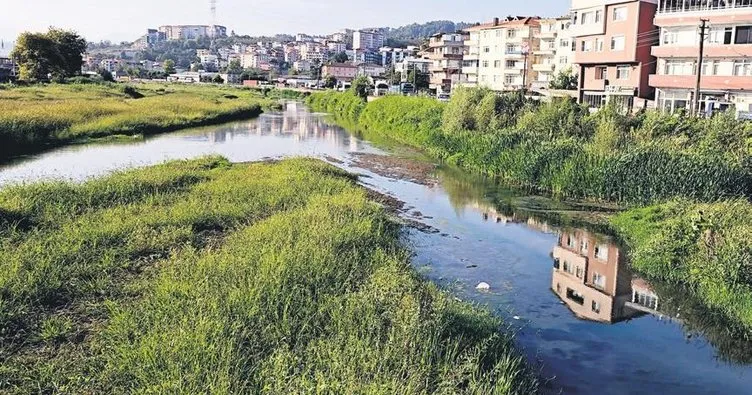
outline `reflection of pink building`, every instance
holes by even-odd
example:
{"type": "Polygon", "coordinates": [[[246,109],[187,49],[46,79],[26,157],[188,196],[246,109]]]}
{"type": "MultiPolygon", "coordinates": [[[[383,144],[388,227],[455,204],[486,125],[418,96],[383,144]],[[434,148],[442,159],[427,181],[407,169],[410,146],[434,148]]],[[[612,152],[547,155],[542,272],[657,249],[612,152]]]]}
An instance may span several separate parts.
{"type": "Polygon", "coordinates": [[[651,53],[651,47],[657,40],[658,35],[653,22],[658,0],[572,0],[572,24],[570,28],[575,46],[574,62],[580,67],[579,99],[593,107],[600,107],[611,100],[631,109],[635,103],[635,97],[643,99],[653,99],[654,91],[649,85],[649,75],[655,72],[655,63],[651,53]]]}
{"type": "Polygon", "coordinates": [[[733,105],[741,117],[752,118],[752,34],[752,2],[739,0],[701,2],[677,0],[660,0],[654,23],[661,28],[661,44],[652,48],[652,54],[658,58],[657,74],[650,76],[650,84],[657,89],[658,107],[668,112],[690,108],[693,99],[696,79],[700,19],[707,19],[709,28],[705,42],[705,57],[702,66],[702,76],[700,112],[711,111],[706,105],[711,101],[713,109],[724,109],[733,105]]]}
{"type": "Polygon", "coordinates": [[[578,230],[562,234],[553,254],[555,261],[552,283],[552,289],[579,318],[608,323],[616,322],[638,315],[639,311],[630,308],[625,305],[633,300],[632,275],[618,247],[608,240],[600,240],[587,232],[578,230]]]}

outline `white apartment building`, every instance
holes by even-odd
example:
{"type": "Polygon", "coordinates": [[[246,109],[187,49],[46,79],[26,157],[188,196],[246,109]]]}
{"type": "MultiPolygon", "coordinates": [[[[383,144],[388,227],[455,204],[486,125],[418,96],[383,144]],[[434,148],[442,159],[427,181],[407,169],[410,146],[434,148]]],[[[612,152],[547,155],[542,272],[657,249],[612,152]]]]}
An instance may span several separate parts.
{"type": "Polygon", "coordinates": [[[492,22],[471,27],[466,29],[469,34],[469,39],[465,45],[465,54],[463,60],[462,75],[463,85],[486,87],[496,91],[520,90],[524,86],[529,88],[532,82],[537,79],[537,72],[533,70],[534,56],[533,52],[539,48],[538,33],[540,29],[539,17],[509,17],[503,20],[495,17],[492,22]]]}
{"type": "Polygon", "coordinates": [[[216,25],[165,25],[158,28],[158,32],[164,35],[167,40],[177,40],[196,39],[206,37],[227,37],[227,27],[216,25]]]}
{"type": "Polygon", "coordinates": [[[412,70],[417,70],[422,73],[428,73],[433,62],[432,60],[417,58],[409,57],[404,59],[400,62],[395,64],[395,72],[401,73],[403,80],[407,78],[408,72],[412,70]]]}
{"type": "Polygon", "coordinates": [[[346,43],[337,41],[328,41],[327,43],[327,47],[330,53],[334,53],[335,54],[347,51],[347,47],[346,43]]]}
{"type": "Polygon", "coordinates": [[[537,74],[535,80],[531,81],[531,85],[532,89],[548,89],[550,81],[560,72],[570,69],[575,73],[573,61],[574,55],[572,38],[570,32],[571,19],[568,15],[564,17],[545,19],[540,20],[540,30],[537,35],[539,45],[537,49],[533,50],[534,60],[532,68],[537,74]]]}
{"type": "Polygon", "coordinates": [[[323,62],[328,59],[328,51],[327,47],[321,44],[311,42],[299,46],[300,52],[300,59],[305,60],[311,62],[323,62]]]}
{"type": "Polygon", "coordinates": [[[353,32],[353,49],[358,50],[372,50],[376,51],[384,45],[385,40],[384,35],[380,32],[375,30],[367,31],[361,30],[353,32]]]}
{"type": "Polygon", "coordinates": [[[697,59],[699,47],[699,19],[707,19],[709,28],[705,40],[705,55],[701,70],[702,74],[699,112],[709,114],[715,111],[734,107],[739,117],[752,119],[752,1],[739,0],[704,2],[673,0],[659,0],[654,24],[660,28],[660,45],[652,47],[652,53],[657,59],[657,73],[650,76],[650,86],[656,88],[657,107],[665,111],[689,110],[692,105],[696,83],[697,59]]]}

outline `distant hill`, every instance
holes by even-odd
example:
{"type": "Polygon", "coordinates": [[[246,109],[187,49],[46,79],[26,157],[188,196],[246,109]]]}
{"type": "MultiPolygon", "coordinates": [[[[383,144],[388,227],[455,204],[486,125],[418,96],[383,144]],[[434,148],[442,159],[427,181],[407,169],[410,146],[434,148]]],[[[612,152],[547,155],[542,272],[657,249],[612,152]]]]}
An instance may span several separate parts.
{"type": "Polygon", "coordinates": [[[473,25],[471,23],[459,22],[455,22],[447,20],[439,20],[437,21],[432,21],[420,24],[416,23],[395,28],[388,27],[380,29],[386,33],[387,45],[393,46],[414,45],[420,44],[424,40],[432,35],[439,33],[453,33],[473,25]]]}

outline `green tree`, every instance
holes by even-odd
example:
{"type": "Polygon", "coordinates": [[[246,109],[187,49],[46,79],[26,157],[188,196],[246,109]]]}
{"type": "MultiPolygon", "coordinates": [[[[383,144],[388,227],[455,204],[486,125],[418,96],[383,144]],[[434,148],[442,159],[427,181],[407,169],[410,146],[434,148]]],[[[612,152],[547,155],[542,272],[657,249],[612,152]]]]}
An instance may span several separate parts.
{"type": "Polygon", "coordinates": [[[578,86],[578,76],[573,74],[572,68],[567,68],[567,69],[560,71],[549,84],[549,89],[568,90],[576,90],[578,86]]]}
{"type": "Polygon", "coordinates": [[[327,75],[325,78],[324,87],[328,89],[332,89],[336,87],[337,83],[337,79],[335,77],[331,75],[327,75]]]}
{"type": "Polygon", "coordinates": [[[371,84],[368,77],[364,76],[359,76],[353,81],[350,88],[352,93],[359,97],[363,99],[367,99],[371,84]]]}
{"type": "Polygon", "coordinates": [[[233,59],[233,60],[229,62],[229,64],[227,68],[227,73],[232,74],[240,74],[244,71],[243,70],[241,63],[238,59],[233,59]]]}
{"type": "Polygon", "coordinates": [[[224,83],[224,79],[219,75],[216,75],[212,80],[212,82],[218,84],[222,84],[224,83]]]}
{"type": "Polygon", "coordinates": [[[11,55],[19,65],[20,79],[30,81],[46,80],[50,77],[58,79],[74,76],[81,72],[82,57],[87,47],[86,41],[75,33],[51,27],[47,33],[35,33],[25,32],[19,36],[11,55]]]}
{"type": "Polygon", "coordinates": [[[175,65],[175,61],[171,59],[166,59],[163,64],[163,68],[165,73],[169,74],[173,74],[176,73],[175,65]]]}
{"type": "Polygon", "coordinates": [[[395,68],[393,65],[388,68],[387,69],[385,73],[385,78],[390,85],[397,85],[401,83],[402,81],[402,74],[398,72],[396,72],[395,68]]]}
{"type": "Polygon", "coordinates": [[[416,69],[410,69],[407,74],[407,82],[413,83],[417,90],[425,90],[429,88],[429,77],[428,73],[425,73],[420,70],[416,69]]]}
{"type": "Polygon", "coordinates": [[[344,63],[348,61],[349,59],[348,55],[344,52],[340,52],[336,54],[331,58],[332,62],[337,63],[344,63]]]}

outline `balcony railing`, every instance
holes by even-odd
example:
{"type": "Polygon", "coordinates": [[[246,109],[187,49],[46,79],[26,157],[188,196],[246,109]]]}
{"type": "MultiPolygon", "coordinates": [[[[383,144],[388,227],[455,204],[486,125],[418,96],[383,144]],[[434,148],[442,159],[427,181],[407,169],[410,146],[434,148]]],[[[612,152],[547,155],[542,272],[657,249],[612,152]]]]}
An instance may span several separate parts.
{"type": "Polygon", "coordinates": [[[668,0],[661,0],[659,3],[658,14],[669,13],[700,12],[722,10],[730,10],[737,9],[752,8],[752,0],[668,0]]]}

